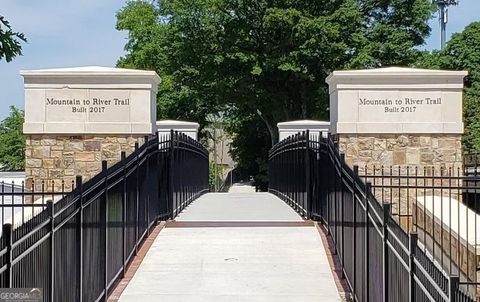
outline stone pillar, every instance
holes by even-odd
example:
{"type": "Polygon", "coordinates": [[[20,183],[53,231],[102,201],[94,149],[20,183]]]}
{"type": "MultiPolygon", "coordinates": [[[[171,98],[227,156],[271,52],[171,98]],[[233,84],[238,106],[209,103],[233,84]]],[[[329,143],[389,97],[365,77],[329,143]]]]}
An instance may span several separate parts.
{"type": "MultiPolygon", "coordinates": [[[[474,252],[475,247],[468,244],[469,236],[459,235],[460,241],[454,240],[448,234],[455,233],[460,229],[466,229],[465,220],[460,220],[460,215],[456,226],[450,223],[458,216],[446,212],[462,207],[462,184],[460,180],[453,181],[440,177],[441,173],[446,177],[453,167],[453,175],[462,170],[462,137],[464,129],[462,118],[462,98],[463,80],[467,73],[462,71],[426,70],[393,67],[380,69],[347,71],[335,71],[326,80],[329,85],[332,132],[337,137],[340,150],[345,153],[346,162],[350,165],[359,165],[365,179],[373,184],[374,188],[372,192],[380,203],[390,203],[392,216],[406,232],[415,231],[423,233],[427,240],[424,244],[428,248],[431,239],[441,246],[434,256],[442,253],[453,256],[451,260],[468,276],[477,271],[474,252]],[[368,171],[362,171],[363,166],[368,166],[368,171]],[[382,178],[370,177],[374,174],[382,178]],[[466,265],[464,259],[470,260],[466,265]],[[454,190],[443,189],[449,187],[454,190]]],[[[423,242],[423,236],[419,236],[419,240],[423,242]]]]}
{"type": "Polygon", "coordinates": [[[162,120],[156,122],[156,130],[159,134],[159,136],[164,136],[169,137],[171,130],[181,132],[194,139],[198,141],[198,132],[199,124],[194,122],[190,122],[174,120],[162,120]]]}
{"type": "Polygon", "coordinates": [[[341,152],[345,152],[346,160],[349,165],[370,166],[389,166],[393,165],[430,166],[435,168],[462,167],[462,146],[461,141],[464,128],[462,120],[462,100],[463,78],[468,74],[463,71],[451,71],[429,70],[391,67],[387,68],[365,70],[335,71],[325,80],[329,84],[330,102],[330,113],[332,134],[337,135],[341,152]]]}
{"type": "Polygon", "coordinates": [[[23,127],[26,138],[26,172],[27,188],[31,189],[34,181],[36,191],[41,190],[44,181],[46,190],[51,191],[53,181],[55,185],[55,191],[60,191],[62,179],[68,191],[76,175],[83,175],[84,182],[101,171],[101,160],[106,160],[111,165],[119,161],[121,152],[131,153],[134,149],[135,143],[142,143],[145,136],[154,133],[156,116],[156,91],[160,79],[155,72],[101,67],[81,67],[73,68],[20,71],[25,84],[25,122],[23,127]]]}
{"type": "Polygon", "coordinates": [[[279,139],[280,141],[290,136],[304,131],[309,130],[312,137],[318,136],[320,132],[326,133],[330,131],[330,122],[326,121],[304,120],[295,120],[297,121],[282,122],[277,124],[279,132],[279,139]]]}

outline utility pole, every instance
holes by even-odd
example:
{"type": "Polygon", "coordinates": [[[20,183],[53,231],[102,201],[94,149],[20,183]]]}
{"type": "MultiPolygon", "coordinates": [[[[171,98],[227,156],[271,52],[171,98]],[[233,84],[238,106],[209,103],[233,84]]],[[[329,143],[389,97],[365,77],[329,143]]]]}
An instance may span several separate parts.
{"type": "Polygon", "coordinates": [[[459,1],[460,0],[433,0],[433,3],[437,5],[438,6],[439,14],[439,20],[441,32],[441,49],[444,49],[446,42],[446,26],[448,22],[448,6],[457,5],[458,5],[459,1]]]}

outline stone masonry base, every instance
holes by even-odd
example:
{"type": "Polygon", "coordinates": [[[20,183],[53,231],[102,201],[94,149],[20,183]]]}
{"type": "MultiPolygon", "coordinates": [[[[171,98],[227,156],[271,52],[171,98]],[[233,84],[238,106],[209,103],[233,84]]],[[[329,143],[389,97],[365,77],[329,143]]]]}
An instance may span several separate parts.
{"type": "Polygon", "coordinates": [[[416,134],[414,135],[390,134],[341,134],[339,137],[339,145],[340,151],[345,153],[346,162],[351,166],[356,165],[360,167],[366,166],[371,167],[390,166],[395,165],[423,167],[446,168],[460,168],[462,165],[462,150],[461,135],[416,134]]]}
{"type": "Polygon", "coordinates": [[[70,190],[76,175],[81,175],[84,182],[100,172],[102,160],[106,160],[109,166],[119,161],[121,157],[121,151],[125,151],[127,155],[133,152],[136,142],[143,143],[143,135],[131,136],[99,135],[66,136],[44,135],[27,135],[26,140],[26,160],[25,164],[26,178],[26,188],[31,190],[33,182],[36,192],[41,191],[43,182],[44,190],[49,192],[52,191],[52,181],[54,184],[54,190],[59,193],[62,189],[62,180],[65,184],[65,192],[70,190]]]}

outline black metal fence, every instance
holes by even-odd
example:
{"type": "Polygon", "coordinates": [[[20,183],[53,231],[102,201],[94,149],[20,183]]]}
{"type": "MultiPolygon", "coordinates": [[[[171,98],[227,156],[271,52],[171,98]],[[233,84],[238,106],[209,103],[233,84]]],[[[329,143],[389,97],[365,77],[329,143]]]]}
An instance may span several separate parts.
{"type": "MultiPolygon", "coordinates": [[[[339,153],[337,147],[330,137],[314,136],[306,132],[285,139],[273,147],[269,155],[270,191],[286,201],[304,217],[321,221],[325,226],[334,243],[334,248],[341,262],[342,274],[350,288],[355,301],[477,301],[476,283],[464,278],[458,271],[447,271],[437,259],[433,257],[430,246],[422,241],[423,236],[419,235],[416,231],[402,225],[398,209],[392,199],[384,198],[376,192],[368,178],[359,176],[359,167],[350,168],[345,162],[343,154],[339,153]]],[[[428,183],[428,190],[440,190],[444,182],[428,183]]],[[[431,221],[439,221],[433,217],[431,221]]],[[[472,247],[466,243],[467,249],[472,247]]],[[[390,190],[384,187],[380,190],[390,190]]]]}
{"type": "Polygon", "coordinates": [[[412,231],[418,234],[419,241],[425,252],[429,253],[443,271],[450,275],[458,275],[461,283],[470,283],[469,290],[474,293],[474,284],[478,283],[478,273],[480,254],[480,221],[479,217],[480,205],[480,176],[475,173],[468,174],[467,167],[445,168],[425,167],[421,168],[405,166],[385,167],[378,167],[360,168],[360,177],[366,182],[371,183],[372,193],[377,199],[392,205],[391,215],[407,233],[412,231]]]}
{"type": "Polygon", "coordinates": [[[102,172],[82,184],[82,176],[77,176],[73,192],[33,192],[21,187],[10,186],[10,191],[3,185],[0,194],[2,205],[2,220],[3,224],[0,242],[0,287],[21,288],[42,288],[45,301],[106,301],[116,282],[123,276],[141,244],[158,221],[173,218],[195,198],[208,191],[208,152],[199,143],[180,133],[171,131],[170,135],[148,137],[142,146],[136,145],[135,151],[128,156],[121,154],[121,161],[108,168],[106,161],[102,162],[102,172]]]}

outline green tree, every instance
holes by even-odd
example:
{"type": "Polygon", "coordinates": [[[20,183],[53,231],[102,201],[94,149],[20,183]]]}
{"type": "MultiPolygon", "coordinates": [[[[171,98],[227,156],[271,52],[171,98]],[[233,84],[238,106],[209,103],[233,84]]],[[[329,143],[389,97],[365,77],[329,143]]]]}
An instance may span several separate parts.
{"type": "Polygon", "coordinates": [[[328,114],[328,93],[324,79],[334,69],[350,67],[374,67],[395,64],[407,65],[415,62],[420,52],[414,48],[423,43],[430,30],[427,23],[432,13],[432,6],[428,0],[337,0],[326,2],[307,0],[298,1],[236,0],[161,0],[153,3],[144,1],[130,1],[117,15],[117,29],[129,31],[129,38],[125,48],[128,54],[119,60],[119,66],[152,69],[157,71],[164,80],[159,93],[159,114],[178,115],[182,117],[196,118],[202,123],[208,111],[218,110],[218,105],[241,106],[252,113],[261,113],[261,117],[270,133],[272,143],[276,140],[276,122],[299,118],[326,118],[328,114]]]}
{"type": "Polygon", "coordinates": [[[0,122],[0,171],[19,171],[24,169],[25,147],[25,140],[22,128],[24,120],[24,112],[12,106],[10,108],[10,115],[0,122]]]}
{"type": "Polygon", "coordinates": [[[4,58],[8,62],[12,61],[17,55],[22,55],[22,51],[21,42],[27,42],[27,40],[23,33],[13,31],[8,21],[4,17],[0,15],[0,60],[4,58]]]}
{"type": "MultiPolygon", "coordinates": [[[[348,68],[363,68],[413,64],[423,55],[416,47],[423,44],[430,31],[427,23],[434,9],[430,0],[335,0],[327,1],[305,0],[160,0],[156,2],[138,1],[129,1],[117,16],[117,29],[128,31],[129,37],[125,47],[126,55],[119,60],[119,66],[156,70],[163,80],[158,94],[158,117],[192,119],[205,126],[208,113],[225,112],[225,117],[238,121],[238,116],[245,117],[245,123],[260,122],[267,136],[267,145],[257,145],[257,149],[246,148],[243,153],[239,151],[245,144],[237,144],[237,155],[246,156],[250,151],[260,154],[278,140],[276,124],[282,121],[304,118],[328,119],[329,94],[325,79],[332,70],[348,68]]],[[[230,129],[237,134],[245,124],[234,123],[240,127],[230,129]]],[[[256,133],[248,132],[253,140],[257,137],[256,133]]],[[[233,139],[244,139],[242,134],[233,139]]]]}
{"type": "Polygon", "coordinates": [[[463,32],[454,34],[443,50],[439,51],[427,52],[422,55],[416,65],[419,67],[448,69],[457,70],[467,70],[469,73],[464,82],[465,86],[464,90],[463,107],[465,128],[464,147],[466,151],[480,151],[480,22],[473,22],[464,29],[463,32]]]}
{"type": "Polygon", "coordinates": [[[168,118],[190,120],[199,122],[202,130],[207,123],[207,114],[221,110],[205,92],[209,83],[203,78],[194,77],[202,73],[198,70],[189,66],[187,61],[190,57],[194,59],[196,45],[192,45],[182,54],[175,52],[180,51],[174,36],[176,32],[168,21],[169,17],[162,15],[159,7],[145,1],[129,1],[126,5],[117,15],[116,29],[128,31],[128,40],[125,46],[127,54],[118,61],[117,66],[125,68],[137,68],[151,70],[155,70],[162,78],[159,88],[157,103],[157,112],[158,118],[168,118]]]}
{"type": "Polygon", "coordinates": [[[268,169],[268,152],[270,148],[270,140],[268,132],[262,121],[257,114],[247,114],[239,112],[235,117],[228,120],[225,128],[228,132],[233,133],[233,140],[230,146],[230,153],[237,166],[236,171],[237,175],[240,175],[242,179],[247,180],[253,175],[256,185],[263,189],[266,189],[268,181],[267,173],[268,169]]]}

